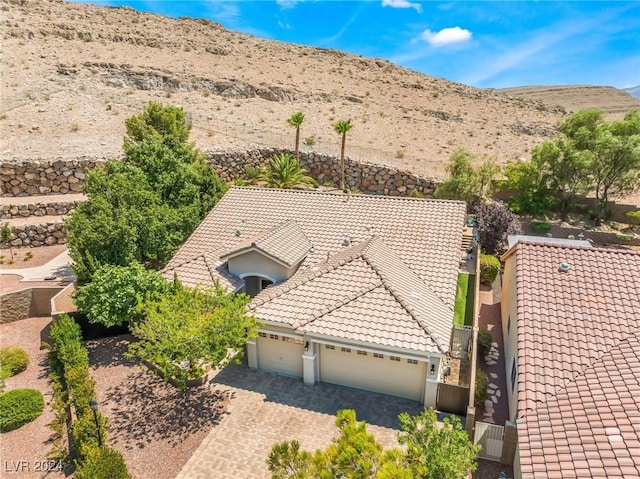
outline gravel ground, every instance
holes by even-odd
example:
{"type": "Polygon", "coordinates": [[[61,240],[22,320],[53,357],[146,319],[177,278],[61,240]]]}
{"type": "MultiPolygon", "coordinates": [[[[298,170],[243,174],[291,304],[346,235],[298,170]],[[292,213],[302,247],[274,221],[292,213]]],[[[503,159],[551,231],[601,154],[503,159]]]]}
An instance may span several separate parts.
{"type": "Polygon", "coordinates": [[[41,342],[47,338],[43,334],[52,318],[32,318],[0,325],[0,346],[16,346],[26,350],[31,362],[25,371],[7,380],[5,391],[20,388],[33,388],[42,392],[45,400],[45,408],[43,414],[32,422],[16,430],[0,435],[0,455],[2,459],[2,465],[0,469],[0,477],[11,479],[23,479],[40,478],[55,479],[65,477],[63,473],[56,471],[45,471],[58,464],[50,464],[47,460],[47,456],[51,449],[51,441],[52,432],[48,425],[53,419],[54,415],[50,407],[53,395],[48,375],[48,367],[46,359],[46,350],[41,348],[41,342]]]}
{"type": "Polygon", "coordinates": [[[14,262],[13,264],[8,264],[8,262],[11,258],[11,253],[9,249],[0,249],[0,256],[4,256],[3,260],[4,264],[0,264],[0,270],[5,270],[27,268],[35,267],[43,265],[52,259],[56,257],[66,250],[66,245],[55,245],[52,246],[28,248],[13,248],[14,262]],[[25,253],[31,253],[32,255],[31,259],[24,261],[25,253]]]}
{"type": "Polygon", "coordinates": [[[97,383],[97,393],[100,410],[109,418],[110,424],[108,443],[123,454],[133,479],[173,479],[203,440],[212,427],[220,420],[228,405],[228,399],[204,387],[181,391],[165,383],[135,361],[124,358],[123,354],[133,337],[128,335],[86,342],[90,352],[91,374],[97,383]]]}

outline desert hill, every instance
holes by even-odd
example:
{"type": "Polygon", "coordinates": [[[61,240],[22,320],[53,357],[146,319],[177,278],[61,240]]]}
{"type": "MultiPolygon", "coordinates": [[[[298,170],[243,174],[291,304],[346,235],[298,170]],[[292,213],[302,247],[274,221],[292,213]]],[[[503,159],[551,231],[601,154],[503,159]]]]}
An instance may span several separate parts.
{"type": "Polygon", "coordinates": [[[598,108],[604,110],[608,119],[621,119],[629,111],[640,107],[640,100],[636,98],[629,92],[607,86],[591,86],[577,85],[575,86],[527,86],[501,89],[500,91],[515,97],[521,97],[542,102],[548,105],[557,105],[563,108],[569,113],[589,108],[598,108]]]}
{"type": "Polygon", "coordinates": [[[315,149],[335,153],[339,152],[339,139],[330,126],[339,119],[351,119],[356,126],[349,134],[347,155],[412,168],[419,173],[442,175],[442,165],[459,144],[478,154],[494,156],[501,162],[528,155],[530,148],[555,133],[557,124],[566,116],[562,108],[548,106],[539,101],[518,98],[493,90],[482,90],[417,73],[383,60],[350,55],[336,51],[266,40],[227,30],[218,24],[198,19],[175,19],[138,12],[128,8],[110,8],[48,0],[4,0],[0,3],[2,18],[2,85],[0,158],[4,160],[88,156],[107,157],[120,154],[125,118],[140,111],[150,99],[183,106],[193,119],[193,140],[204,150],[250,145],[292,146],[294,133],[284,120],[297,109],[306,113],[301,138],[313,137],[315,149]]]}

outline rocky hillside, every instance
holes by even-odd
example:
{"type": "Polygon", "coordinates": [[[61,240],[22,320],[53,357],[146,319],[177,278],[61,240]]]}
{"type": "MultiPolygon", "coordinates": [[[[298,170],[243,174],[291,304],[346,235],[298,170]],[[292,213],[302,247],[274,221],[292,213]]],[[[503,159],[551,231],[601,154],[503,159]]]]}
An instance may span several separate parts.
{"type": "Polygon", "coordinates": [[[340,140],[330,125],[340,119],[351,119],[356,126],[349,135],[347,155],[410,168],[422,174],[443,175],[442,165],[459,144],[477,153],[497,157],[500,162],[528,155],[529,148],[555,133],[557,125],[566,115],[562,108],[496,91],[478,89],[410,71],[383,60],[350,55],[335,51],[266,40],[227,30],[218,24],[198,19],[175,19],[137,12],[129,8],[109,8],[47,0],[2,0],[2,103],[0,107],[1,160],[61,157],[109,157],[120,153],[125,118],[140,111],[150,99],[183,106],[194,121],[193,139],[202,150],[261,144],[291,147],[294,134],[284,120],[296,109],[307,113],[301,137],[316,150],[337,154],[340,140]]]}
{"type": "Polygon", "coordinates": [[[605,86],[529,86],[503,89],[500,91],[515,97],[520,97],[542,102],[548,105],[557,105],[572,113],[581,109],[598,108],[604,110],[608,119],[621,119],[629,110],[640,108],[640,100],[632,96],[631,92],[605,86]]]}

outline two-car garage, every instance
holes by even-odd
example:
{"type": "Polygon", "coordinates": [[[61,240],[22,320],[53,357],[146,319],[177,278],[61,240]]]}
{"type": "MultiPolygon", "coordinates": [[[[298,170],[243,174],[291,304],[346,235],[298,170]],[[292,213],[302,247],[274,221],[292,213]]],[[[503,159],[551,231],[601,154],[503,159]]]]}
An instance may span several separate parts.
{"type": "MultiPolygon", "coordinates": [[[[315,343],[316,359],[319,363],[319,376],[316,381],[324,382],[419,401],[423,401],[427,366],[425,362],[377,352],[336,345],[315,343]]],[[[265,371],[299,378],[303,377],[303,364],[304,342],[302,338],[270,332],[260,332],[257,341],[257,352],[258,368],[265,371]]]]}

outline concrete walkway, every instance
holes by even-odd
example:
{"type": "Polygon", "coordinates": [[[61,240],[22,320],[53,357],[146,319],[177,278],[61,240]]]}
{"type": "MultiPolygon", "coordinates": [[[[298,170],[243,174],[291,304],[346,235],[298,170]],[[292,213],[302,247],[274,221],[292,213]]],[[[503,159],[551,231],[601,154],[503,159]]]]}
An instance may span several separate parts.
{"type": "Polygon", "coordinates": [[[47,263],[43,265],[35,267],[0,270],[0,275],[16,275],[23,276],[21,282],[36,282],[45,281],[46,277],[60,281],[73,281],[75,277],[71,269],[72,260],[69,255],[68,250],[66,250],[47,263]]]}

